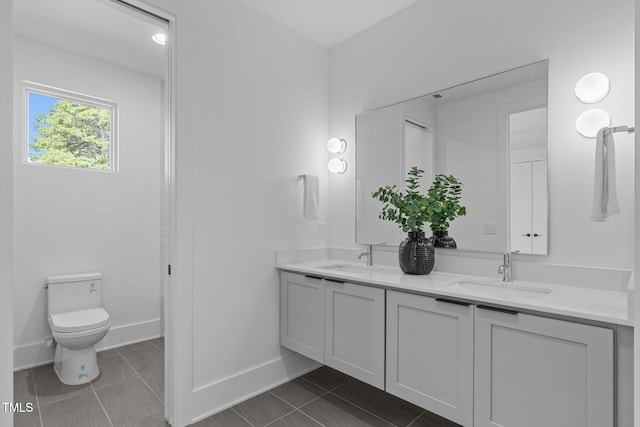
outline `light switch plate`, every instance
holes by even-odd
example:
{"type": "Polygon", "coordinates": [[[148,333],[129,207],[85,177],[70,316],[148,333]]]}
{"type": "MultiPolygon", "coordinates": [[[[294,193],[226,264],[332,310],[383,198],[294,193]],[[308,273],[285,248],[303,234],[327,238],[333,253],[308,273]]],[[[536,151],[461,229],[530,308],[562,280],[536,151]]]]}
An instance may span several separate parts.
{"type": "Polygon", "coordinates": [[[491,235],[495,235],[496,233],[496,228],[497,224],[492,222],[488,222],[483,224],[483,233],[486,234],[491,235]]]}

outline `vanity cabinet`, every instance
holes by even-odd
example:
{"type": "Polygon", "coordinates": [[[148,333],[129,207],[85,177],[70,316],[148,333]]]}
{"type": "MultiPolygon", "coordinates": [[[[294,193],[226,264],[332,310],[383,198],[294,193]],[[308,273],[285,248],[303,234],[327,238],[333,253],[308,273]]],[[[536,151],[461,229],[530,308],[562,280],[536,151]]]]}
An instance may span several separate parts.
{"type": "Polygon", "coordinates": [[[281,345],[378,388],[384,389],[385,327],[385,291],[379,288],[286,272],[281,272],[280,291],[280,341],[281,345]]]}
{"type": "Polygon", "coordinates": [[[475,320],[475,354],[474,427],[496,427],[500,426],[519,427],[560,426],[567,427],[614,427],[614,353],[613,330],[609,329],[525,314],[507,310],[495,311],[477,306],[475,320]]]}
{"type": "Polygon", "coordinates": [[[325,353],[324,364],[369,384],[384,390],[385,344],[385,293],[384,289],[344,282],[338,282],[325,279],[325,353]]]}
{"type": "Polygon", "coordinates": [[[280,287],[280,318],[281,345],[466,427],[530,427],[551,426],[574,427],[626,427],[632,425],[633,387],[633,328],[609,328],[519,312],[514,310],[440,297],[421,295],[282,271],[280,287]]]}
{"type": "Polygon", "coordinates": [[[324,364],[324,279],[285,272],[281,272],[280,293],[280,341],[281,345],[319,362],[324,364]]]}
{"type": "Polygon", "coordinates": [[[445,299],[422,296],[387,290],[386,391],[392,394],[464,426],[471,426],[473,417],[473,305],[445,299]]]}

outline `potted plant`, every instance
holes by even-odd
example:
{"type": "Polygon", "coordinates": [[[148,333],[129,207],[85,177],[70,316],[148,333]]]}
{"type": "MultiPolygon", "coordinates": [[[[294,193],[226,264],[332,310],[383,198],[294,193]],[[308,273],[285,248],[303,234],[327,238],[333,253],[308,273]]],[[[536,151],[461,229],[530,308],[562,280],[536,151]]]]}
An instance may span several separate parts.
{"type": "Polygon", "coordinates": [[[451,221],[457,217],[466,215],[466,208],[460,204],[462,189],[462,183],[452,175],[447,176],[442,174],[437,174],[432,185],[427,192],[430,205],[427,211],[427,220],[433,233],[432,240],[435,247],[453,248],[457,247],[455,240],[448,236],[448,229],[451,221]]]}
{"type": "Polygon", "coordinates": [[[423,228],[425,223],[431,223],[431,229],[437,231],[445,231],[443,227],[448,228],[450,221],[459,215],[463,215],[467,212],[464,207],[459,204],[462,189],[462,185],[454,176],[437,175],[433,185],[428,191],[426,196],[420,193],[420,180],[425,172],[415,166],[410,169],[406,181],[406,192],[401,192],[395,185],[382,187],[372,193],[373,197],[384,204],[378,218],[395,222],[409,235],[399,246],[399,263],[403,272],[410,274],[429,274],[434,267],[434,246],[431,238],[426,238],[423,228]]]}

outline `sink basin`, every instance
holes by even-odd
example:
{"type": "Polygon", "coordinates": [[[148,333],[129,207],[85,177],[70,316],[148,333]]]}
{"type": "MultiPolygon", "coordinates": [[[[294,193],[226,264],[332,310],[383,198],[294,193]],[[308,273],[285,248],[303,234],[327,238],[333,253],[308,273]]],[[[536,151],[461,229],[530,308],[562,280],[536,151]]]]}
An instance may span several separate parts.
{"type": "Polygon", "coordinates": [[[319,268],[324,269],[347,273],[358,274],[369,274],[372,272],[382,270],[382,268],[373,266],[369,266],[363,265],[361,266],[345,264],[333,264],[331,265],[320,266],[319,268]]]}
{"type": "Polygon", "coordinates": [[[500,298],[511,297],[530,299],[540,299],[544,298],[552,292],[549,289],[537,288],[508,284],[487,283],[468,281],[458,281],[447,286],[451,289],[456,289],[480,295],[495,296],[500,298]]]}

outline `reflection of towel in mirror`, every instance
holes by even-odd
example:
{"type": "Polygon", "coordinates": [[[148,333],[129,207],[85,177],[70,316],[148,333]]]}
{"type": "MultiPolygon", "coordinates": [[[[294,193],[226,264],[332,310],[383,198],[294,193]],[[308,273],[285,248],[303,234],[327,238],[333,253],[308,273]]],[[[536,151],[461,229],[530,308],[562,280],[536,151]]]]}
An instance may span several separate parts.
{"type": "Polygon", "coordinates": [[[608,128],[603,128],[598,131],[596,144],[593,204],[592,211],[590,217],[591,221],[605,221],[610,216],[620,213],[617,197],[616,188],[615,154],[615,144],[613,134],[604,135],[604,130],[608,128]]]}
{"type": "Polygon", "coordinates": [[[319,217],[319,178],[315,175],[306,174],[303,181],[304,183],[303,216],[305,220],[317,220],[319,217]]]}

